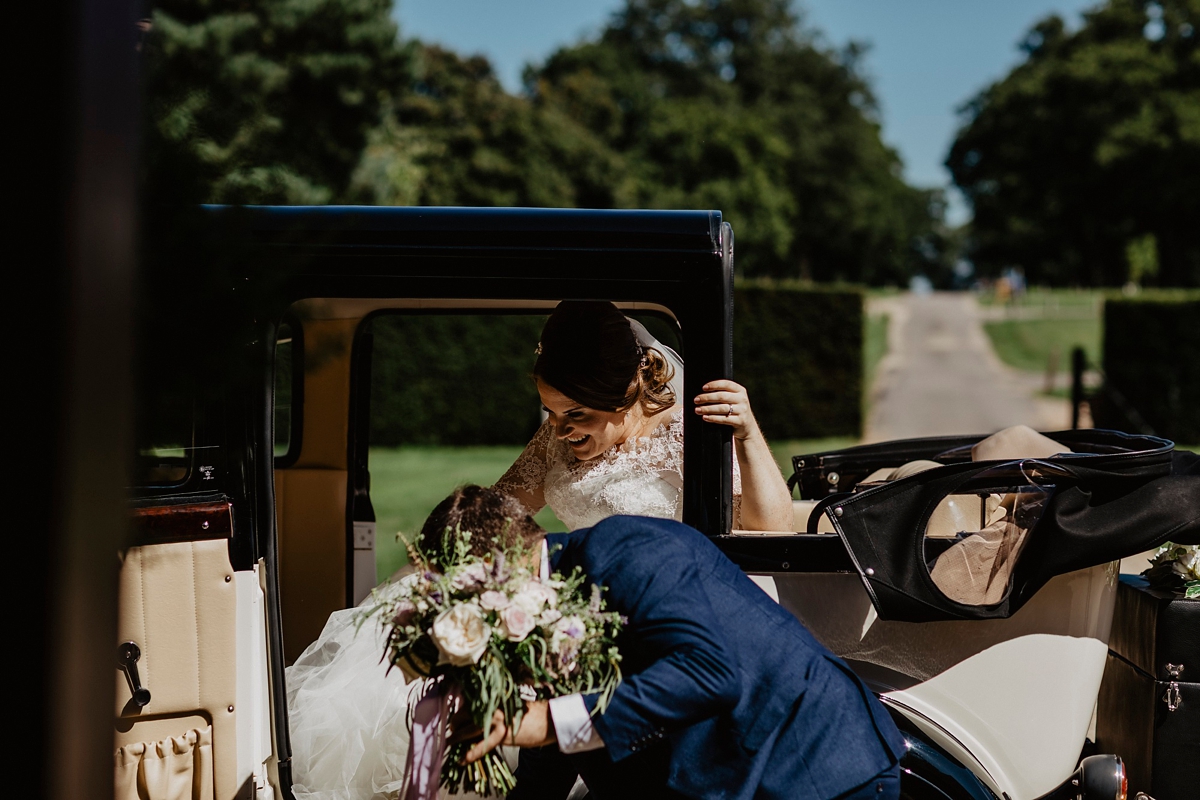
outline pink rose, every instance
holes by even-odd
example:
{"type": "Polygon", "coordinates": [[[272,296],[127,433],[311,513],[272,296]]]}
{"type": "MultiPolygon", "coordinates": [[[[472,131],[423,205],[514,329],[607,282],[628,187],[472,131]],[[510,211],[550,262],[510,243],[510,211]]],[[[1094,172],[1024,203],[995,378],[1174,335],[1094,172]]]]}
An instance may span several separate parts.
{"type": "Polygon", "coordinates": [[[452,580],[456,589],[470,591],[478,591],[487,582],[489,575],[486,567],[481,563],[472,563],[463,568],[452,580]]]}
{"type": "Polygon", "coordinates": [[[507,639],[513,642],[518,642],[525,639],[535,626],[535,619],[520,606],[513,603],[499,612],[500,623],[507,639]]]}
{"type": "Polygon", "coordinates": [[[506,608],[510,603],[509,599],[504,593],[493,590],[489,590],[482,593],[479,598],[480,606],[485,610],[491,611],[506,608]]]}

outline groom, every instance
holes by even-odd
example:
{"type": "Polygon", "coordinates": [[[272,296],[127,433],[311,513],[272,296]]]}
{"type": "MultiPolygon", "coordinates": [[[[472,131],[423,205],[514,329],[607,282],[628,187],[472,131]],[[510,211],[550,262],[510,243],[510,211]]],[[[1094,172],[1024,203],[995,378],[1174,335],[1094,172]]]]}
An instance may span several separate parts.
{"type": "Polygon", "coordinates": [[[595,798],[672,797],[719,798],[898,798],[902,738],[879,702],[846,665],[819,643],[793,616],[776,604],[700,532],[675,521],[638,517],[611,517],[590,528],[566,534],[546,534],[515,500],[495,490],[470,485],[458,490],[435,509],[421,532],[425,552],[441,552],[441,532],[457,527],[475,532],[474,542],[485,551],[491,538],[520,538],[542,552],[541,574],[580,567],[590,582],[606,587],[607,608],[629,618],[619,640],[624,678],[603,714],[594,714],[597,695],[575,695],[530,704],[515,736],[500,724],[467,755],[473,761],[503,742],[523,747],[513,798],[565,798],[578,772],[595,798]]]}

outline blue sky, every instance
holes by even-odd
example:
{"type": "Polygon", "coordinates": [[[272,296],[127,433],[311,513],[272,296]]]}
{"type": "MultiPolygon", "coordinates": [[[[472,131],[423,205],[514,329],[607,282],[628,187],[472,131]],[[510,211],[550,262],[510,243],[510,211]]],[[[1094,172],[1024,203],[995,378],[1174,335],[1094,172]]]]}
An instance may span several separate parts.
{"type": "MultiPolygon", "coordinates": [[[[863,63],[880,103],[884,138],[904,158],[906,179],[920,186],[947,186],[950,178],[942,163],[958,125],[957,108],[989,83],[1000,78],[1021,59],[1016,46],[1030,26],[1049,13],[1060,13],[1072,28],[1079,24],[1081,11],[1096,5],[1096,0],[802,0],[798,3],[807,25],[822,32],[827,43],[839,48],[852,38],[872,45],[863,63]]],[[[482,53],[491,60],[506,88],[518,90],[524,64],[542,60],[554,50],[600,30],[612,12],[623,6],[622,0],[397,0],[396,16],[404,36],[437,42],[463,53],[482,53]]],[[[958,223],[967,217],[966,208],[952,195],[951,220],[958,223]]]]}

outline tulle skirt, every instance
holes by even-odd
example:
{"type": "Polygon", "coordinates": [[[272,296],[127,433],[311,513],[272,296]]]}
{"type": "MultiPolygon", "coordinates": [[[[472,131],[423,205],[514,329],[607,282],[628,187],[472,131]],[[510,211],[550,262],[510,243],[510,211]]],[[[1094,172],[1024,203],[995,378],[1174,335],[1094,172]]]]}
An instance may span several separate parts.
{"type": "Polygon", "coordinates": [[[383,661],[385,634],[377,618],[360,623],[361,611],[356,608],[332,613],[321,634],[286,671],[287,697],[292,750],[293,792],[298,800],[365,800],[394,797],[401,787],[409,746],[408,707],[420,697],[422,682],[407,684],[401,672],[383,661]]]}
{"type": "MultiPolygon", "coordinates": [[[[406,684],[403,674],[383,660],[386,635],[378,617],[363,620],[362,608],[378,602],[379,596],[398,590],[400,583],[387,583],[377,588],[375,598],[368,597],[360,607],[333,612],[320,635],[285,672],[292,755],[293,793],[297,800],[379,800],[395,798],[402,787],[410,740],[409,707],[418,701],[426,688],[422,680],[406,684]]],[[[439,796],[459,800],[481,800],[473,793],[451,794],[443,790],[439,796]]],[[[502,748],[511,768],[516,769],[517,748],[502,748]]]]}

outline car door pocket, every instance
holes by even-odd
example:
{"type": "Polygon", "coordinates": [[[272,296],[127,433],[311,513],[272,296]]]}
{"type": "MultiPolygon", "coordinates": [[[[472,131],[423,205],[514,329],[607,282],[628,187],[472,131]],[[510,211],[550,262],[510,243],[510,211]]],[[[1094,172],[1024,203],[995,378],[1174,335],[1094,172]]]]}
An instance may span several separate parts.
{"type": "MultiPolygon", "coordinates": [[[[163,541],[128,548],[119,575],[118,637],[107,657],[121,662],[114,663],[116,750],[124,753],[114,765],[118,776],[134,771],[134,785],[147,786],[161,768],[190,781],[209,782],[221,797],[234,797],[238,790],[237,737],[237,584],[229,556],[227,538],[185,541],[163,541]],[[182,742],[195,740],[190,747],[201,748],[191,768],[182,742]],[[191,732],[209,730],[198,740],[191,732]],[[122,668],[131,661],[137,672],[122,668]],[[153,696],[142,695],[138,703],[138,689],[153,696]],[[139,650],[135,661],[131,645],[139,650]],[[139,769],[146,777],[136,778],[139,769]]],[[[173,508],[175,528],[203,531],[202,522],[218,527],[213,515],[201,508],[192,516],[173,508]]]]}
{"type": "Polygon", "coordinates": [[[210,800],[214,798],[213,775],[212,726],[190,729],[181,735],[167,737],[158,741],[129,743],[119,748],[115,755],[115,800],[210,800]]]}

